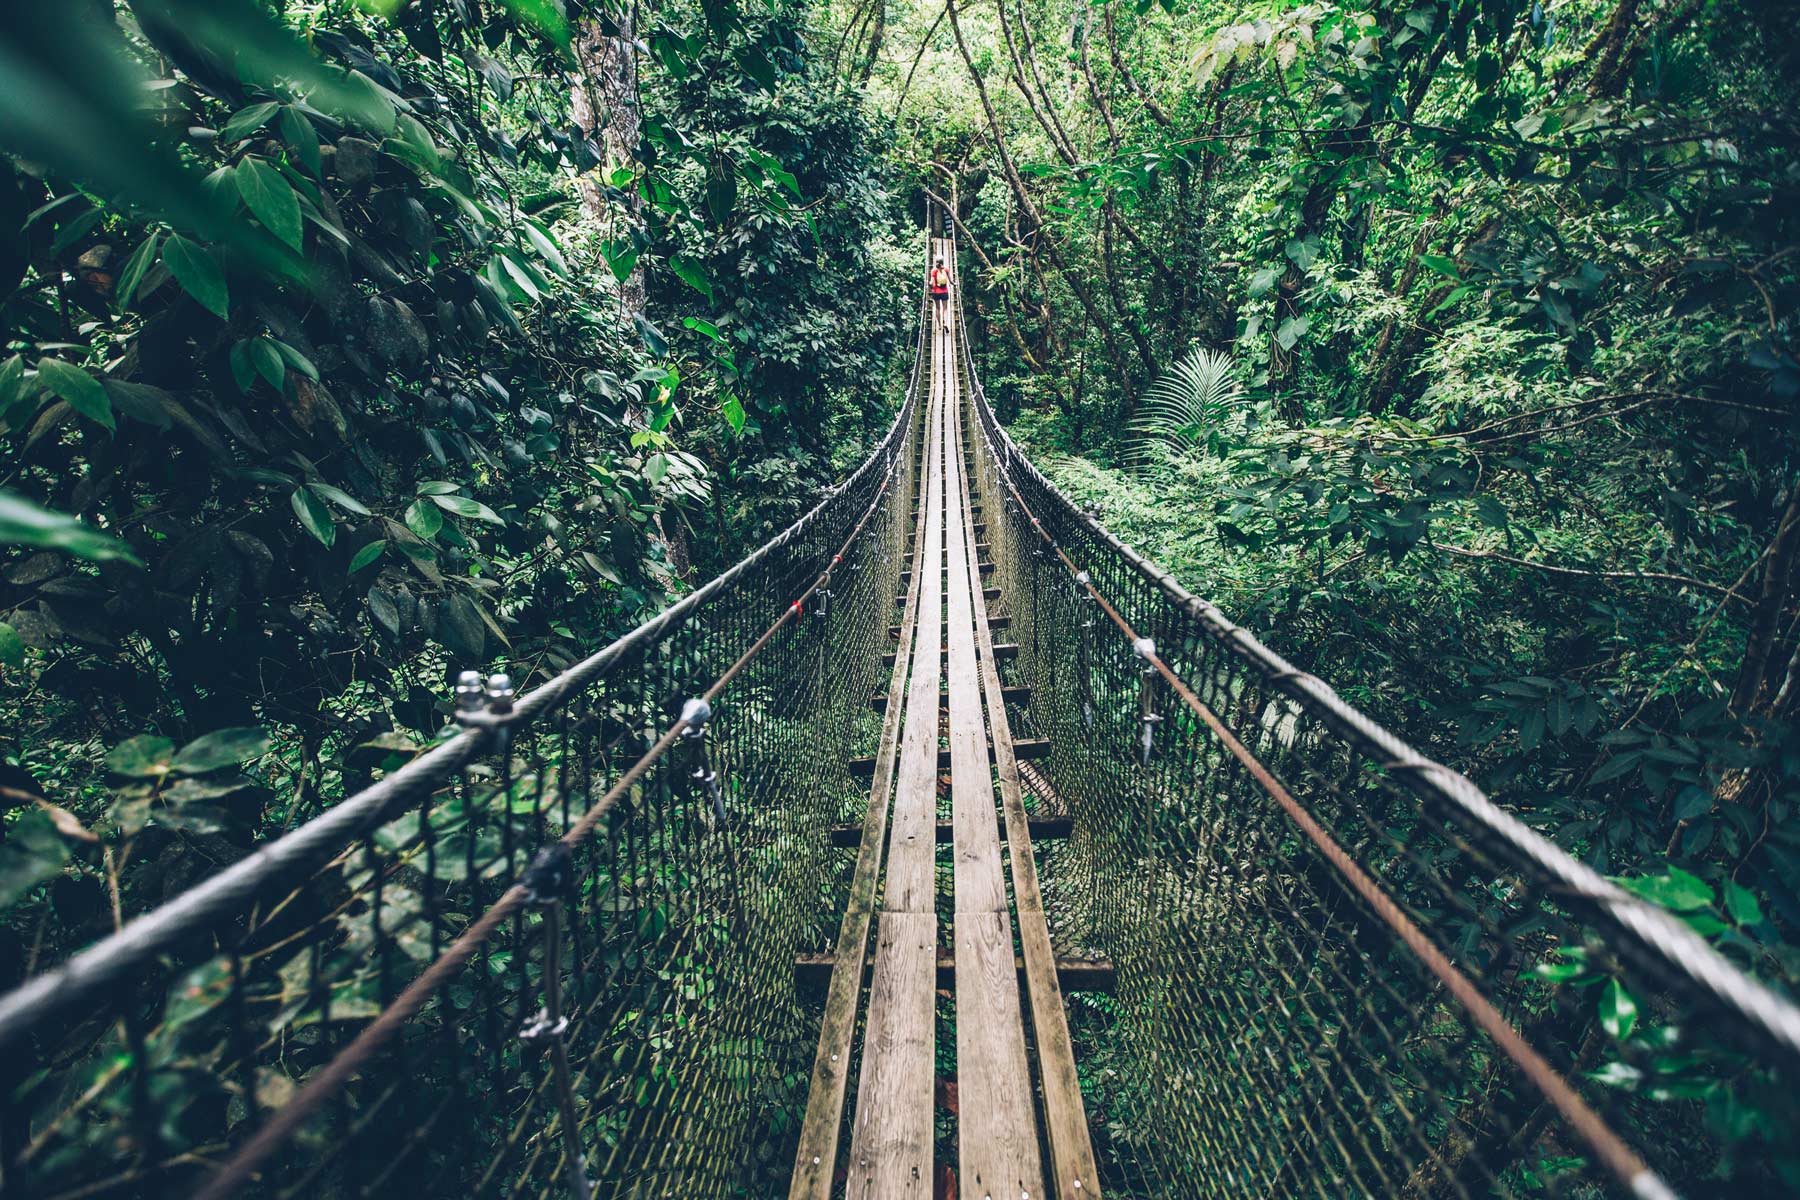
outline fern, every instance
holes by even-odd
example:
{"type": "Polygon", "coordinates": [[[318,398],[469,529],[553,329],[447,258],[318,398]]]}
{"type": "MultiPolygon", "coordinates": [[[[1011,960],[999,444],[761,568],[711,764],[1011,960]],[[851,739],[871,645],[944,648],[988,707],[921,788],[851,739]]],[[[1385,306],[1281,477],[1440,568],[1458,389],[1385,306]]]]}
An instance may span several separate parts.
{"type": "Polygon", "coordinates": [[[1218,428],[1226,420],[1241,397],[1232,356],[1197,347],[1176,362],[1170,370],[1156,380],[1143,397],[1142,410],[1130,427],[1137,436],[1135,456],[1141,465],[1149,460],[1151,447],[1162,443],[1178,454],[1203,443],[1211,444],[1218,428]]]}

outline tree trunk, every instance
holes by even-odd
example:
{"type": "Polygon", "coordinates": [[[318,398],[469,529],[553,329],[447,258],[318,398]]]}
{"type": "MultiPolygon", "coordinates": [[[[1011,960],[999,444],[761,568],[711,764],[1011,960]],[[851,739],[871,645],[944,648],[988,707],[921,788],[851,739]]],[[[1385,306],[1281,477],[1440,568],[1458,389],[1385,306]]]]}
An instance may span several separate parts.
{"type": "MultiPolygon", "coordinates": [[[[592,171],[581,175],[579,186],[585,212],[609,238],[628,237],[638,224],[641,207],[635,184],[621,190],[629,197],[622,211],[607,199],[603,190],[607,177],[619,167],[632,168],[637,164],[641,125],[638,92],[636,53],[629,9],[623,9],[609,32],[609,22],[589,21],[582,26],[575,47],[581,76],[572,93],[572,118],[587,135],[600,137],[604,159],[597,179],[592,171]]],[[[619,288],[621,308],[627,318],[643,316],[646,298],[642,266],[635,268],[619,288]]]]}

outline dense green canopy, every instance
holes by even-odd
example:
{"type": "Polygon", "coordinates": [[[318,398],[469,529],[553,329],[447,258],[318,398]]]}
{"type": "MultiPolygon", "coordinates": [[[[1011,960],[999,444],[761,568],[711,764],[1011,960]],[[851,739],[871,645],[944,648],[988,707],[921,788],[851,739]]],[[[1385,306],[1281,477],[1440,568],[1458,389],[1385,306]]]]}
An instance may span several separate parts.
{"type": "MultiPolygon", "coordinates": [[[[23,6],[0,29],[0,662],[14,697],[0,735],[0,987],[10,986],[354,790],[386,756],[439,735],[455,669],[506,661],[528,688],[786,525],[881,434],[898,396],[927,199],[955,209],[977,366],[1014,436],[1124,538],[1585,861],[1679,911],[1739,963],[1784,988],[1800,982],[1800,106],[1800,14],[1781,0],[1433,0],[1387,5],[1049,0],[782,0],[609,7],[592,0],[100,0],[23,6]],[[199,745],[229,771],[204,787],[164,788],[142,767],[199,745]]],[[[1664,1077],[1617,1082],[1705,1101],[1712,1135],[1800,1180],[1793,1144],[1771,1145],[1743,1063],[1671,1060],[1664,1077]]]]}

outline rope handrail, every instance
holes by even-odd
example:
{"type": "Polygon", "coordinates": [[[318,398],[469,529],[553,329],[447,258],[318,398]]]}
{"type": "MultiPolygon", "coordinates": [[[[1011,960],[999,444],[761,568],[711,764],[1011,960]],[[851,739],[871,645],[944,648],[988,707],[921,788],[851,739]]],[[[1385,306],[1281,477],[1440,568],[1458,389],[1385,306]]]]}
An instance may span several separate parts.
{"type": "Polygon", "coordinates": [[[1512,852],[1555,879],[1569,893],[1606,910],[1613,921],[1645,944],[1668,965],[1727,1004],[1756,1027],[1769,1043],[1800,1060],[1800,1007],[1735,966],[1695,932],[1664,909],[1618,887],[1500,807],[1466,776],[1429,758],[1347,702],[1326,681],[1295,667],[1210,602],[1191,593],[1170,573],[1144,557],[1072,501],[1034,465],[995,418],[968,354],[964,322],[957,322],[984,436],[996,447],[995,463],[1009,482],[1012,470],[1022,470],[1063,508],[1067,517],[1085,528],[1202,625],[1206,631],[1319,720],[1383,760],[1389,769],[1417,774],[1420,787],[1441,797],[1499,838],[1512,852]]]}
{"type": "Polygon", "coordinates": [[[1707,1109],[1699,1144],[1727,1148],[1724,1174],[1664,1135],[1665,1123],[1701,1121],[1700,1103],[1674,1112],[1678,1098],[1790,1090],[1800,1068],[1800,1008],[1730,961],[1676,915],[1610,882],[1496,805],[1471,780],[1422,754],[1136,552],[1061,491],[999,424],[974,365],[968,321],[954,322],[972,406],[972,442],[1002,595],[1018,595],[1011,610],[1030,723],[1057,748],[1033,769],[1044,801],[1070,817],[1078,840],[1045,867],[1056,891],[1094,907],[1064,917],[1065,935],[1116,961],[1121,1029],[1138,1031],[1119,1071],[1131,1080],[1103,1100],[1138,1142],[1115,1166],[1157,1195],[1268,1194],[1519,1195],[1521,1170],[1555,1195],[1623,1192],[1644,1198],[1709,1193],[1727,1178],[1752,1193],[1781,1175],[1783,1113],[1747,1143],[1707,1109]],[[1222,1014],[1212,1025],[1183,1002],[1222,1014]]]}
{"type": "MultiPolygon", "coordinates": [[[[8,1048],[54,1015],[76,1008],[178,940],[227,921],[282,880],[321,866],[400,810],[404,803],[449,778],[489,748],[497,734],[494,721],[466,727],[379,781],[159,907],[128,922],[122,928],[51,970],[0,996],[0,1051],[8,1048]]],[[[649,620],[522,696],[501,724],[523,723],[552,710],[640,648],[681,623],[765,559],[806,532],[838,495],[851,491],[879,463],[892,472],[895,449],[912,409],[904,405],[882,440],[851,475],[774,538],[649,620]]]]}
{"type": "MultiPolygon", "coordinates": [[[[0,1089],[19,1089],[0,1132],[0,1174],[10,1195],[48,1195],[127,1183],[145,1194],[227,1193],[255,1179],[287,1178],[283,1190],[343,1167],[348,1151],[417,1166],[440,1178],[523,1179],[544,1170],[545,1148],[528,1136],[538,1085],[505,1045],[514,1035],[558,1041],[555,1090],[567,1108],[568,1048],[589,1057],[648,1016],[644,1007],[693,953],[687,943],[743,924],[747,902],[789,908],[722,941],[707,955],[713,993],[730,983],[730,1004],[708,1018],[719,1029],[768,1019],[766,953],[830,905],[829,864],[782,853],[783,877],[743,876],[741,859],[827,832],[836,813],[772,764],[847,722],[880,658],[873,631],[900,567],[894,510],[910,503],[912,457],[929,328],[921,277],[905,395],[890,426],[858,466],[795,521],[715,578],[513,702],[508,686],[458,683],[458,732],[356,794],[0,998],[0,1089]],[[548,838],[580,864],[565,883],[579,903],[566,922],[539,922],[525,862],[548,838]],[[526,1021],[534,957],[557,978],[556,1020],[526,1021]],[[495,1145],[489,1123],[450,1152],[429,1138],[442,1122],[500,1119],[513,1128],[495,1145]],[[63,1073],[36,1069],[55,1061],[96,1063],[99,1080],[83,1093],[59,1096],[63,1073]],[[219,1087],[239,1098],[196,1124],[197,1143],[174,1116],[219,1087]],[[335,1126],[347,1143],[328,1163],[284,1150],[335,1126]],[[480,1088],[457,1095],[470,1053],[486,1064],[480,1088]],[[399,1131],[398,1150],[368,1135],[378,1111],[399,1131]],[[744,689],[743,701],[711,713],[727,687],[744,689]],[[668,871],[690,882],[665,896],[658,880],[668,871]],[[442,1050],[419,1062],[420,1037],[442,1050]]],[[[692,1083],[719,1096],[721,1109],[683,1141],[644,1141],[600,1164],[601,1177],[629,1178],[693,1159],[695,1146],[737,1141],[756,1114],[731,1092],[743,1069],[702,1038],[676,1055],[692,1083]]],[[[653,1122],[664,1104],[663,1085],[634,1101],[638,1121],[653,1122]]],[[[759,1044],[799,1051],[799,1039],[757,1029],[759,1044]]],[[[564,1139],[564,1163],[596,1162],[578,1140],[564,1139]]],[[[633,1075],[614,1068],[600,1077],[617,1087],[633,1075]]],[[[824,774],[849,779],[845,761],[824,774]]]]}

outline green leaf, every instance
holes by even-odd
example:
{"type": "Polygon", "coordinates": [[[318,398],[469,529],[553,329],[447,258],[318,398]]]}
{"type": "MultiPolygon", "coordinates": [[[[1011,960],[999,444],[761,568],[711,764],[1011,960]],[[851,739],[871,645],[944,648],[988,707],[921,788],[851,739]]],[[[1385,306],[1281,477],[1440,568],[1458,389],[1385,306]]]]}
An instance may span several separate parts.
{"type": "Polygon", "coordinates": [[[1599,1018],[1605,1031],[1617,1041],[1629,1037],[1637,1022],[1638,1007],[1634,999],[1621,985],[1617,979],[1610,979],[1599,1000],[1599,1018]]]}
{"type": "Polygon", "coordinates": [[[1290,317],[1282,321],[1276,332],[1276,340],[1284,351],[1290,350],[1307,331],[1310,327],[1310,317],[1290,317]]]}
{"type": "Polygon", "coordinates": [[[600,246],[601,253],[616,281],[623,283],[635,270],[639,254],[635,245],[628,237],[605,240],[600,246]]]}
{"type": "Polygon", "coordinates": [[[528,220],[523,223],[527,239],[556,273],[567,278],[570,273],[566,259],[561,250],[545,230],[533,221],[528,220]]]}
{"type": "Polygon", "coordinates": [[[371,510],[360,501],[333,485],[321,482],[310,482],[307,486],[314,494],[344,510],[355,515],[367,516],[372,515],[371,510]]]}
{"type": "Polygon", "coordinates": [[[105,757],[105,764],[110,773],[139,778],[159,777],[168,773],[173,758],[174,744],[172,740],[158,735],[146,734],[133,737],[112,748],[105,757]]]}
{"type": "Polygon", "coordinates": [[[139,245],[121,272],[114,298],[117,306],[122,309],[129,305],[151,265],[157,261],[157,252],[162,236],[161,230],[152,230],[139,245]]]}
{"type": "Polygon", "coordinates": [[[683,319],[684,327],[697,332],[712,341],[717,342],[721,340],[721,335],[717,327],[711,323],[702,319],[690,316],[683,319]]]}
{"type": "Polygon", "coordinates": [[[286,343],[274,338],[267,338],[288,366],[296,370],[314,382],[318,382],[320,378],[317,368],[310,358],[286,343]]]}
{"type": "Polygon", "coordinates": [[[1710,907],[1714,900],[1714,893],[1710,886],[1693,875],[1678,868],[1671,867],[1665,876],[1618,879],[1621,886],[1641,897],[1678,912],[1686,912],[1710,907]]]}
{"type": "Polygon", "coordinates": [[[15,354],[0,364],[0,418],[4,416],[14,406],[37,391],[35,381],[28,389],[24,379],[25,363],[21,354],[15,354]]]}
{"type": "Polygon", "coordinates": [[[207,249],[181,235],[172,235],[162,250],[161,260],[180,285],[204,307],[223,319],[229,317],[229,297],[227,284],[215,258],[207,249]]]}
{"type": "Polygon", "coordinates": [[[403,515],[405,523],[412,532],[421,538],[428,541],[434,538],[442,527],[444,518],[442,514],[436,506],[423,499],[412,502],[403,515]]]}
{"type": "Polygon", "coordinates": [[[36,363],[40,381],[48,391],[67,402],[77,412],[111,431],[117,429],[111,402],[101,382],[86,370],[55,358],[42,358],[36,363]]]}
{"type": "Polygon", "coordinates": [[[22,666],[25,660],[25,646],[20,636],[12,625],[0,621],[0,665],[16,668],[22,666]]]}
{"type": "Polygon", "coordinates": [[[369,543],[358,550],[352,558],[347,573],[354,574],[366,568],[380,558],[387,544],[385,540],[378,540],[369,543]]]}
{"type": "Polygon", "coordinates": [[[1761,924],[1764,918],[1755,895],[1746,888],[1734,881],[1727,880],[1725,886],[1725,903],[1727,911],[1734,922],[1741,926],[1753,926],[1761,924]]]}
{"type": "Polygon", "coordinates": [[[1420,256],[1420,261],[1435,272],[1456,280],[1461,280],[1460,270],[1454,259],[1444,256],[1424,254],[1420,256]]]}
{"type": "Polygon", "coordinates": [[[334,544],[337,530],[324,506],[305,488],[298,488],[291,494],[290,503],[301,524],[315,539],[328,548],[334,544]]]}
{"type": "Polygon", "coordinates": [[[502,5],[517,18],[536,28],[566,54],[571,51],[572,31],[569,20],[561,5],[554,0],[501,0],[502,5]]]}
{"type": "Polygon", "coordinates": [[[247,342],[246,355],[256,371],[278,395],[284,391],[286,371],[285,362],[271,340],[265,337],[259,337],[247,342]]]}
{"type": "Polygon", "coordinates": [[[426,481],[419,484],[416,489],[416,494],[423,496],[446,495],[453,494],[460,489],[460,485],[452,482],[438,480],[436,481],[426,481]]]}
{"type": "Polygon", "coordinates": [[[321,172],[321,151],[316,129],[298,105],[287,105],[282,109],[280,124],[282,137],[303,163],[315,176],[321,172]]]}
{"type": "Polygon", "coordinates": [[[263,729],[251,727],[235,727],[211,732],[183,746],[173,759],[172,768],[178,772],[191,775],[200,774],[235,766],[263,755],[270,749],[271,739],[263,729]]]}
{"type": "Polygon", "coordinates": [[[219,141],[229,144],[241,140],[267,123],[280,106],[274,101],[253,104],[241,109],[230,117],[220,132],[219,141]]]}
{"type": "Polygon", "coordinates": [[[34,887],[59,873],[68,857],[67,847],[48,813],[36,807],[8,826],[6,840],[0,843],[0,910],[11,906],[34,887]]]}
{"type": "Polygon", "coordinates": [[[714,287],[701,264],[681,256],[673,256],[668,261],[669,267],[681,280],[704,295],[710,303],[714,300],[714,287]]]}
{"type": "Polygon", "coordinates": [[[465,497],[448,495],[435,495],[430,498],[441,508],[459,517],[478,520],[497,525],[505,525],[503,519],[491,509],[481,503],[465,497]]]}
{"type": "Polygon", "coordinates": [[[741,433],[746,421],[746,414],[740,400],[734,393],[726,397],[721,410],[723,415],[735,434],[741,433]]]}
{"type": "Polygon", "coordinates": [[[234,170],[234,179],[239,193],[248,208],[267,229],[291,248],[298,250],[302,247],[303,227],[298,198],[292,187],[276,168],[264,159],[252,156],[241,161],[234,170]]]}
{"type": "Polygon", "coordinates": [[[76,557],[92,561],[123,561],[142,567],[142,563],[122,541],[89,527],[73,517],[46,509],[16,494],[0,490],[0,545],[11,544],[63,551],[76,557]]]}

